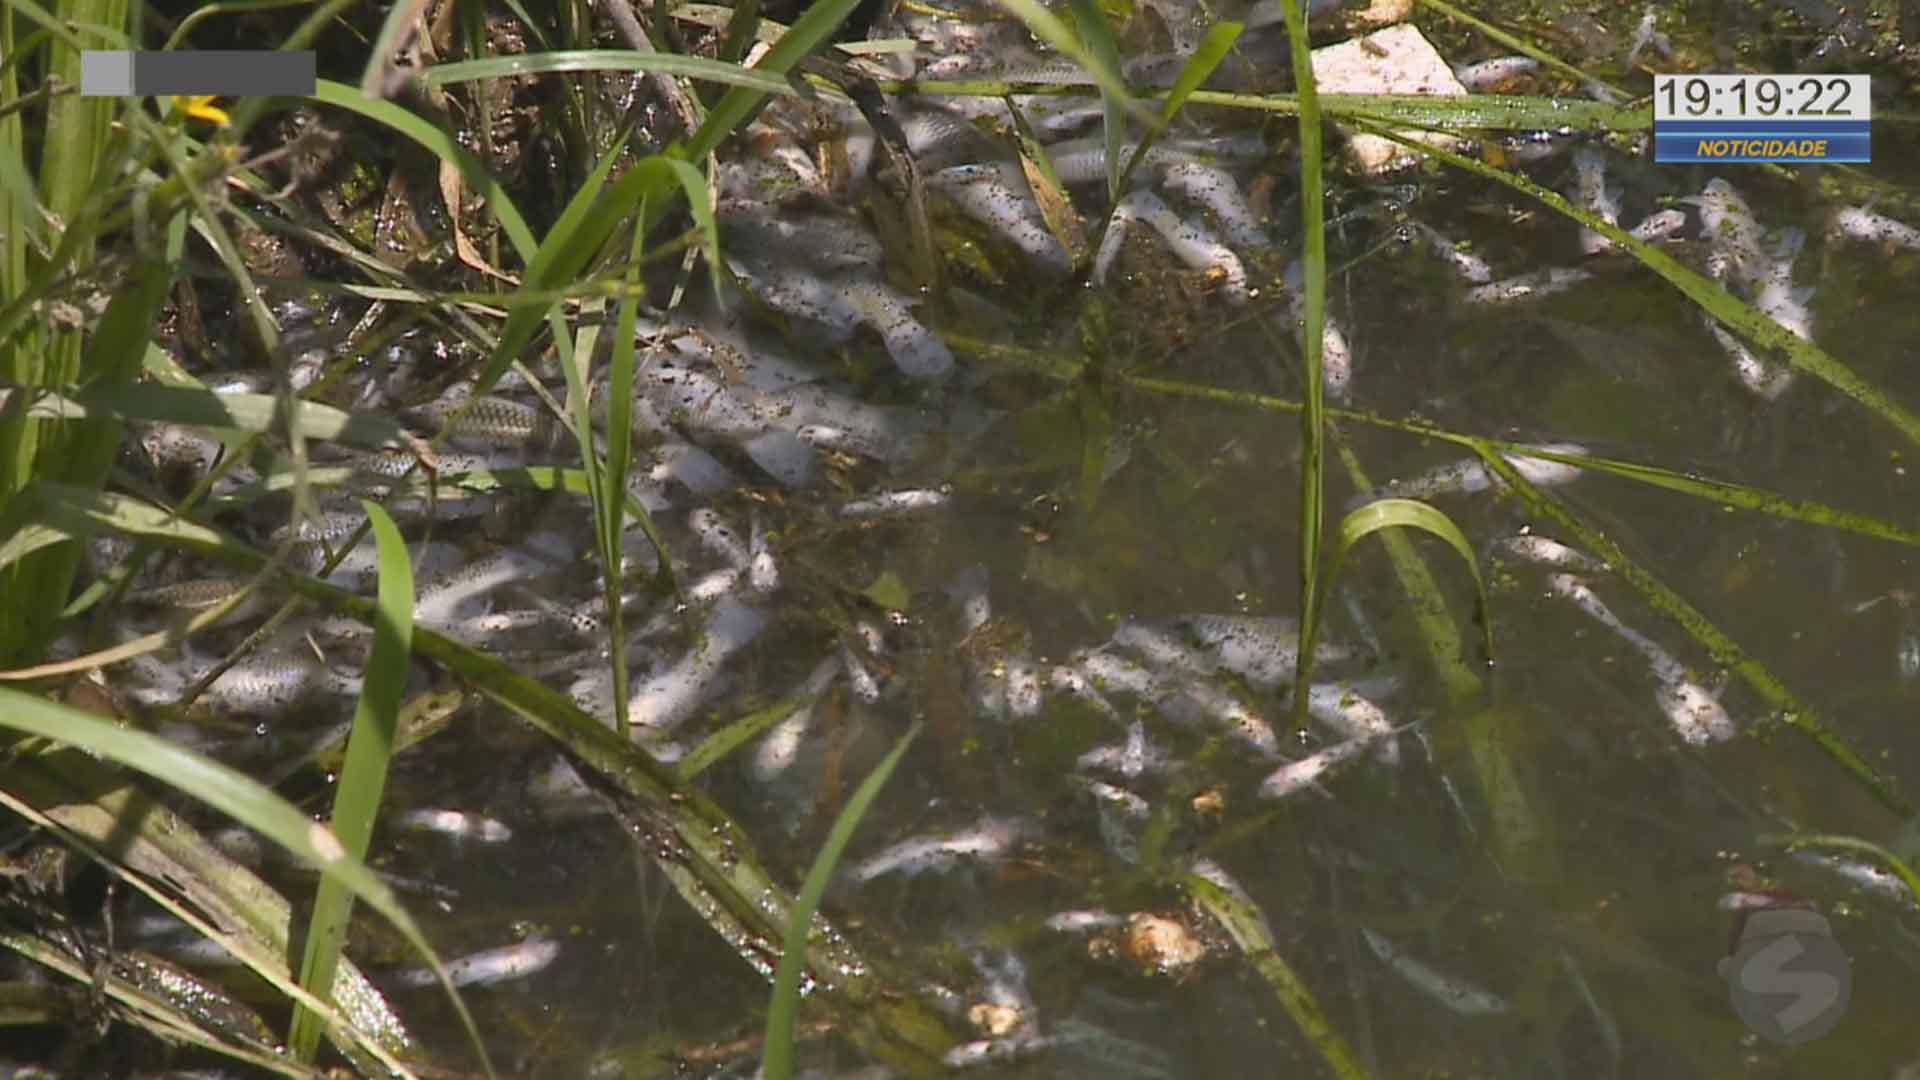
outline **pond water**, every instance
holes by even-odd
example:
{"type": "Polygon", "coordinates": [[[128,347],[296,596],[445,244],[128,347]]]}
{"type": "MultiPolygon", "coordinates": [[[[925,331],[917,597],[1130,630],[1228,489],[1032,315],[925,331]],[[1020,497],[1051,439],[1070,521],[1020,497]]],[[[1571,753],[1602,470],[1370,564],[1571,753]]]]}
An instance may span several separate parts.
{"type": "MultiPolygon", "coordinates": [[[[1909,988],[1920,960],[1917,899],[1872,856],[1827,845],[1788,851],[1793,834],[1853,837],[1920,858],[1915,826],[1804,731],[1817,724],[1886,778],[1920,776],[1920,589],[1905,545],[1522,456],[1523,472],[1726,635],[1804,708],[1794,719],[1562,525],[1485,478],[1463,445],[1342,418],[1326,465],[1330,517],[1380,493],[1423,498],[1458,525],[1488,579],[1494,657],[1481,655],[1472,576],[1443,543],[1403,532],[1445,604],[1425,609],[1377,535],[1356,545],[1328,599],[1312,721],[1290,720],[1301,453],[1299,354],[1285,273],[1297,254],[1297,164],[1289,123],[1214,112],[1141,170],[1165,205],[1134,201],[1137,224],[1093,289],[1056,270],[1037,208],[968,211],[992,187],[971,134],[942,132],[932,103],[902,111],[937,193],[950,304],[914,303],[865,216],[803,191],[817,160],[800,120],[775,108],[721,181],[724,240],[745,285],[644,325],[636,498],[653,512],[688,600],[679,608],[636,586],[627,617],[643,746],[671,761],[739,717],[785,702],[797,711],[699,775],[696,785],[743,825],[775,879],[796,887],[853,789],[915,720],[923,731],[860,827],[823,910],[872,952],[895,958],[972,1041],[950,1059],[978,1075],[1120,1076],[1323,1075],[1328,1067],[1245,953],[1177,880],[1194,872],[1248,901],[1365,1076],[1899,1076],[1920,1070],[1909,988]],[[1829,1035],[1785,1046],[1742,1023],[1740,935],[1792,900],[1820,913],[1850,964],[1850,997],[1829,1035]],[[1231,244],[1233,205],[1182,195],[1180,166],[1245,196],[1270,247],[1231,244]],[[1450,692],[1424,640],[1423,614],[1454,628],[1478,692],[1450,692]],[[1145,228],[1162,211],[1189,231],[1145,228]]],[[[1804,371],[1781,391],[1767,360],[1743,377],[1694,304],[1628,255],[1583,255],[1579,226],[1507,187],[1431,162],[1373,181],[1339,176],[1329,194],[1330,307],[1352,365],[1343,403],[1369,416],[1674,470],[1907,525],[1912,449],[1896,426],[1804,371]],[[1585,275],[1562,291],[1487,303],[1488,285],[1558,267],[1585,275]]],[[[378,853],[446,955],[519,956],[529,971],[467,990],[503,1071],[527,1076],[753,1075],[768,984],[702,920],[538,736],[497,706],[476,704],[397,764],[378,853]]],[[[1816,343],[1897,404],[1920,400],[1920,250],[1833,231],[1834,212],[1859,205],[1916,225],[1920,168],[1911,116],[1876,123],[1873,165],[1841,170],[1658,166],[1630,139],[1536,138],[1500,150],[1537,182],[1573,197],[1594,162],[1625,226],[1673,213],[1662,249],[1752,297],[1781,265],[1816,343]],[[1761,249],[1734,251],[1704,221],[1720,181],[1745,200],[1761,249]]],[[[406,518],[410,537],[469,573],[422,577],[421,620],[506,658],[605,718],[612,710],[584,499],[483,497],[474,517],[406,518]]],[[[1871,43],[1920,40],[1914,28],[1809,2],[1752,26],[1701,3],[1660,15],[1678,64],[1872,72],[1889,86],[1883,110],[1911,109],[1911,64],[1871,43]]],[[[1479,11],[1581,62],[1619,69],[1640,13],[1527,3],[1479,11]]],[[[415,332],[359,379],[365,408],[420,406],[462,353],[415,332]]],[[[436,989],[408,988],[404,951],[370,942],[361,959],[431,1045],[457,1054],[458,1031],[436,989]]],[[[297,715],[272,709],[248,759],[270,769],[352,700],[318,691],[309,665],[297,715]]],[[[490,468],[569,458],[531,439],[520,412],[460,435],[490,468]]],[[[824,1076],[885,1074],[823,1017],[803,1013],[802,1064],[824,1076]]],[[[1500,55],[1485,39],[1423,14],[1434,40],[1462,63],[1500,55]]],[[[211,646],[129,681],[155,702],[181,687],[211,646]]],[[[272,699],[245,663],[212,696],[248,716],[272,699]]],[[[1101,183],[1067,184],[1089,226],[1106,219],[1101,183]]],[[[645,569],[652,547],[633,529],[627,557],[645,569]]],[[[534,400],[509,377],[503,400],[534,400]]]]}

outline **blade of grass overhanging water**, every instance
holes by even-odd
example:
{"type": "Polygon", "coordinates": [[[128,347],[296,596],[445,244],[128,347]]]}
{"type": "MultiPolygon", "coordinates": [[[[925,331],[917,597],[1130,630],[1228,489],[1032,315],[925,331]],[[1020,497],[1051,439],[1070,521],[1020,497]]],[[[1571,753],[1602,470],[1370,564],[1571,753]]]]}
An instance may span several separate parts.
{"type": "Polygon", "coordinates": [[[1790,852],[1812,847],[1835,849],[1869,857],[1887,867],[1906,887],[1913,897],[1912,903],[1920,904],[1920,877],[1908,862],[1881,845],[1857,837],[1831,834],[1792,833],[1760,836],[1757,841],[1762,845],[1782,848],[1790,852]]]}
{"type": "Polygon", "coordinates": [[[995,0],[998,4],[1016,16],[1034,36],[1075,62],[1085,71],[1103,95],[1145,126],[1155,123],[1154,113],[1131,95],[1116,64],[1109,64],[1096,50],[1083,45],[1068,26],[1037,0],[995,0]]]}
{"type": "MultiPolygon", "coordinates": [[[[441,963],[419,928],[386,885],[361,862],[346,853],[332,832],[251,779],[224,765],[148,733],[127,729],[79,710],[0,686],[0,725],[78,748],[146,774],[186,793],[277,843],[332,879],[336,879],[385,917],[430,965],[460,1011],[465,1011],[441,963]]],[[[485,1063],[486,1055],[476,1035],[475,1048],[485,1063]]]]}
{"type": "MultiPolygon", "coordinates": [[[[275,395],[246,393],[217,394],[209,390],[146,384],[121,383],[90,386],[64,397],[46,391],[31,408],[67,418],[102,416],[258,433],[276,432],[280,401],[275,395]]],[[[407,445],[404,427],[389,417],[371,412],[349,412],[316,402],[302,401],[296,403],[290,427],[306,438],[332,441],[373,449],[407,445]]]]}
{"type": "Polygon", "coordinates": [[[716,53],[718,60],[731,64],[740,60],[746,55],[749,46],[758,36],[761,8],[760,0],[735,0],[719,46],[716,53]]]}
{"type": "Polygon", "coordinates": [[[1474,447],[1485,464],[1537,514],[1552,519],[1590,554],[1608,564],[1615,574],[1632,586],[1652,607],[1676,621],[1721,665],[1737,673],[1777,713],[1774,718],[1811,739],[1820,750],[1886,806],[1905,817],[1914,811],[1889,778],[1883,775],[1844,738],[1827,728],[1814,712],[1765,666],[1748,654],[1719,627],[1631,557],[1602,532],[1522,476],[1512,464],[1482,441],[1474,447]]]}
{"type": "MultiPolygon", "coordinates": [[[[761,58],[753,70],[777,76],[786,76],[797,62],[828,42],[862,0],[817,0],[761,58]]],[[[736,85],[728,89],[687,143],[681,155],[682,160],[701,161],[738,128],[750,121],[765,100],[766,93],[736,85]]]]}
{"type": "Polygon", "coordinates": [[[1573,65],[1526,40],[1486,21],[1443,0],[1421,0],[1421,4],[1475,28],[1496,42],[1580,80],[1584,84],[1597,85],[1618,95],[1623,99],[1630,96],[1618,88],[1604,83],[1573,65]]]}
{"type": "MultiPolygon", "coordinates": [[[[1379,532],[1429,662],[1443,686],[1454,722],[1433,725],[1432,734],[1437,766],[1445,775],[1470,774],[1488,813],[1493,855],[1504,872],[1538,881],[1553,880],[1556,854],[1551,826],[1538,808],[1539,802],[1527,784],[1508,737],[1513,721],[1501,704],[1480,702],[1487,686],[1480,669],[1468,662],[1456,619],[1427,562],[1402,532],[1391,529],[1379,532]]],[[[1336,440],[1336,449],[1356,490],[1371,490],[1374,484],[1345,440],[1336,440]]],[[[1487,636],[1483,648],[1491,650],[1491,628],[1483,584],[1480,588],[1480,621],[1487,636]]],[[[1473,820],[1462,821],[1466,834],[1478,836],[1479,828],[1473,820]]],[[[1464,553],[1479,575],[1470,548],[1464,553]]]]}
{"type": "Polygon", "coordinates": [[[761,1074],[769,1080],[788,1080],[793,1074],[794,1021],[797,1015],[803,960],[812,919],[835,869],[861,820],[921,729],[917,720],[886,756],[863,781],[837,817],[828,836],[814,860],[801,889],[792,906],[769,1005],[761,1074]]]}
{"type": "Polygon", "coordinates": [[[795,696],[749,713],[724,725],[676,762],[675,768],[681,778],[689,781],[736,749],[751,741],[771,727],[782,722],[801,708],[813,704],[814,697],[795,696]]]}
{"type": "MultiPolygon", "coordinates": [[[[392,756],[399,708],[405,691],[411,646],[414,585],[407,545],[390,517],[375,502],[360,500],[377,545],[379,617],[374,626],[374,639],[352,725],[344,763],[336,786],[330,824],[336,838],[353,858],[364,861],[381,803],[392,756]]],[[[351,917],[354,895],[330,876],[320,881],[309,921],[300,976],[301,984],[318,995],[332,986],[351,917]]],[[[302,1007],[296,1008],[288,1038],[289,1049],[299,1061],[313,1061],[322,1031],[319,1017],[302,1007]]],[[[477,1044],[478,1030],[468,1032],[477,1044]]]]}
{"type": "Polygon", "coordinates": [[[1355,126],[1432,155],[1442,161],[1518,190],[1619,245],[1723,324],[1771,355],[1784,354],[1796,369],[1803,370],[1847,395],[1896,428],[1909,441],[1920,447],[1920,417],[1891,399],[1884,391],[1858,376],[1852,369],[1811,342],[1801,338],[1660,249],[1569,203],[1565,198],[1523,176],[1495,168],[1441,147],[1416,144],[1388,129],[1362,120],[1355,126]]]}
{"type": "MultiPolygon", "coordinates": [[[[1324,337],[1326,269],[1322,127],[1302,0],[1282,0],[1300,109],[1299,117],[1301,178],[1302,253],[1304,301],[1303,374],[1305,394],[1301,416],[1302,457],[1300,482],[1299,553],[1300,608],[1298,684],[1309,683],[1321,599],[1320,552],[1324,499],[1323,459],[1325,432],[1322,361],[1324,337]]],[[[1295,725],[1305,727],[1307,694],[1296,694],[1295,725]]]]}
{"type": "MultiPolygon", "coordinates": [[[[1109,205],[1117,203],[1121,194],[1122,152],[1126,141],[1128,96],[1102,86],[1103,130],[1106,151],[1105,164],[1109,205]]],[[[1069,0],[1069,6],[1080,41],[1106,70],[1117,73],[1122,70],[1120,55],[1105,17],[1096,0],[1069,0]]]]}
{"type": "Polygon", "coordinates": [[[1225,928],[1228,934],[1272,990],[1278,1002],[1317,1051],[1332,1075],[1342,1080],[1366,1080],[1368,1075],[1343,1037],[1335,1029],[1310,989],[1279,953],[1264,915],[1249,902],[1199,874],[1187,873],[1180,881],[1192,894],[1196,902],[1225,928]]]}
{"type": "Polygon", "coordinates": [[[1477,599],[1476,621],[1483,629],[1485,655],[1482,662],[1490,665],[1493,658],[1493,645],[1488,594],[1475,552],[1463,533],[1447,515],[1429,504],[1407,498],[1383,498],[1364,504],[1345,515],[1337,529],[1335,545],[1328,565],[1325,584],[1331,588],[1350,550],[1363,538],[1389,529],[1412,528],[1427,532],[1448,544],[1464,561],[1475,584],[1477,599]]]}
{"type": "MultiPolygon", "coordinates": [[[[349,1061],[367,1075],[413,1076],[395,1055],[409,1053],[414,1040],[392,1008],[350,962],[343,966],[333,991],[349,1016],[304,991],[292,977],[286,961],[291,905],[272,887],[219,851],[209,839],[167,807],[147,795],[133,777],[83,752],[69,749],[36,752],[13,758],[0,791],[0,805],[92,859],[279,992],[323,1013],[349,1061]]],[[[90,965],[76,976],[83,986],[92,981],[90,965]]]]}
{"type": "Polygon", "coordinates": [[[1080,215],[1073,206],[1069,192],[1061,181],[1043,144],[1014,98],[1004,99],[1020,148],[1020,162],[1048,230],[1068,253],[1075,267],[1083,267],[1089,254],[1089,245],[1080,215]]]}
{"type": "Polygon", "coordinates": [[[1243,23],[1227,21],[1215,23],[1183,65],[1167,95],[1159,114],[1160,123],[1146,130],[1121,173],[1115,189],[1124,190],[1135,169],[1194,92],[1199,89],[1229,53],[1243,29],[1243,23]]]}
{"type": "Polygon", "coordinates": [[[795,87],[782,76],[729,62],[667,53],[639,53],[628,50],[568,50],[556,52],[524,54],[438,64],[427,68],[422,72],[429,86],[445,86],[457,83],[560,73],[591,72],[637,72],[676,76],[749,89],[765,95],[798,96],[795,87]]]}
{"type": "Polygon", "coordinates": [[[454,137],[420,117],[389,102],[363,95],[358,89],[321,78],[310,100],[346,109],[410,139],[442,160],[455,165],[467,187],[480,194],[523,262],[530,262],[538,246],[533,234],[504,188],[477,157],[458,144],[454,137]]]}

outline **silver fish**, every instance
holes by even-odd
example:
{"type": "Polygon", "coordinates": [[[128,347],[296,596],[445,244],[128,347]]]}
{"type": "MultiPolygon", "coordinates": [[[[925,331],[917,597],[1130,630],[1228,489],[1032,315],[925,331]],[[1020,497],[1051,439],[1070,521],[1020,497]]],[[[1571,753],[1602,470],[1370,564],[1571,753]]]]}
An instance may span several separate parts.
{"type": "Polygon", "coordinates": [[[1504,998],[1450,975],[1441,972],[1399,950],[1385,937],[1368,928],[1362,928],[1362,935],[1376,956],[1420,992],[1433,999],[1449,1010],[1461,1016],[1483,1016],[1504,1014],[1510,1008],[1504,998]]]}
{"type": "Polygon", "coordinates": [[[1031,829],[1029,823],[1016,819],[987,817],[971,828],[938,835],[913,838],[893,845],[855,864],[848,872],[853,880],[864,883],[890,873],[899,872],[911,877],[927,871],[949,869],[964,859],[992,859],[1010,854],[1031,829]]]}
{"type": "Polygon", "coordinates": [[[1572,575],[1560,573],[1548,577],[1549,591],[1571,601],[1584,612],[1607,627],[1647,658],[1651,670],[1659,685],[1655,695],[1661,710],[1682,740],[1690,745],[1701,746],[1733,738],[1739,731],[1731,718],[1710,692],[1689,677],[1684,667],[1656,643],[1622,623],[1599,599],[1585,582],[1572,575]]]}

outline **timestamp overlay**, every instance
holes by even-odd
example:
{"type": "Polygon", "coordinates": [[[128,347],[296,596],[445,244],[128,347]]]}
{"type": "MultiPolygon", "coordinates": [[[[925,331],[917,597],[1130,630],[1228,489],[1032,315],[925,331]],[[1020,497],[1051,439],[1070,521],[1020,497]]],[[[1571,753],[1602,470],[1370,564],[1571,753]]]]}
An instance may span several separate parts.
{"type": "Polygon", "coordinates": [[[1659,163],[1864,163],[1870,161],[1870,81],[1867,75],[1693,75],[1656,75],[1654,98],[1654,160],[1659,163]]]}

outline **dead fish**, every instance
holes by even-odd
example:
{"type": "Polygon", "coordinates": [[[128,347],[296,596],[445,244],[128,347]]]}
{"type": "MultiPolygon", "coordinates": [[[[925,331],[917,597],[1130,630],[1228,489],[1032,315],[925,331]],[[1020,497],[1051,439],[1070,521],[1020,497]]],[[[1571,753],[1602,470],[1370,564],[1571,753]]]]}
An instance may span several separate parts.
{"type": "Polygon", "coordinates": [[[1503,998],[1458,978],[1441,972],[1402,952],[1383,936],[1368,928],[1362,928],[1362,934],[1370,948],[1379,959],[1416,989],[1456,1014],[1463,1016],[1483,1016],[1503,1014],[1510,1008],[1503,998]]]}
{"type": "Polygon", "coordinates": [[[1472,284],[1483,285],[1492,281],[1492,269],[1486,261],[1464,246],[1455,243],[1423,222],[1415,225],[1425,237],[1429,248],[1445,262],[1465,281],[1472,284]]]}
{"type": "Polygon", "coordinates": [[[391,818],[395,826],[410,831],[434,833],[452,840],[494,844],[506,842],[512,838],[512,831],[509,826],[493,818],[458,810],[439,808],[422,808],[403,812],[391,818]]]}
{"type": "Polygon", "coordinates": [[[1539,68],[1539,60],[1524,56],[1504,56],[1469,64],[1451,66],[1455,75],[1463,86],[1470,90],[1481,91],[1500,86],[1523,75],[1532,73],[1539,68]]]}
{"type": "Polygon", "coordinates": [[[1591,272],[1579,268],[1556,267],[1497,281],[1469,290],[1463,298],[1470,304],[1497,305],[1542,298],[1559,293],[1592,278],[1591,272]]]}
{"type": "Polygon", "coordinates": [[[1019,819],[988,817],[968,829],[930,836],[916,837],[893,845],[855,864],[848,872],[854,881],[863,883],[890,873],[898,872],[910,877],[932,870],[948,870],[966,859],[992,859],[1009,855],[1032,828],[1029,824],[1019,819]]]}
{"type": "Polygon", "coordinates": [[[1375,735],[1348,739],[1330,745],[1303,758],[1284,764],[1267,776],[1257,792],[1261,798],[1276,799],[1287,798],[1317,783],[1333,770],[1345,764],[1370,748],[1375,741],[1375,735]]]}
{"type": "Polygon", "coordinates": [[[1374,752],[1377,760],[1383,765],[1396,766],[1399,762],[1398,742],[1393,736],[1394,728],[1379,705],[1361,695],[1352,684],[1343,682],[1314,684],[1309,688],[1307,710],[1309,715],[1349,739],[1378,739],[1374,752]]]}
{"type": "Polygon", "coordinates": [[[841,506],[840,513],[842,517],[859,519],[904,516],[932,511],[946,505],[950,497],[950,489],[944,487],[938,488],[883,491],[858,499],[850,500],[841,506]]]}
{"type": "Polygon", "coordinates": [[[1164,187],[1207,209],[1225,233],[1230,243],[1250,251],[1270,247],[1272,242],[1232,174],[1217,166],[1194,162],[1176,162],[1166,167],[1163,178],[1164,187]]]}
{"type": "Polygon", "coordinates": [[[728,659],[751,643],[768,623],[766,615],[756,608],[729,598],[719,600],[694,646],[674,664],[637,685],[628,710],[632,724],[653,734],[665,733],[688,719],[709,695],[728,659]]]}
{"type": "Polygon", "coordinates": [[[1592,574],[1603,573],[1610,569],[1605,563],[1548,537],[1531,534],[1523,534],[1496,540],[1492,546],[1515,556],[1546,567],[1592,574]]]}
{"type": "Polygon", "coordinates": [[[1076,762],[1077,767],[1083,770],[1105,770],[1130,780],[1148,773],[1162,773],[1173,765],[1172,756],[1163,749],[1152,744],[1147,737],[1144,722],[1137,719],[1128,725],[1127,737],[1123,742],[1093,748],[1080,755],[1076,762]]]}
{"type": "MultiPolygon", "coordinates": [[[[1173,623],[1191,633],[1208,655],[1213,669],[1223,668],[1242,677],[1257,688],[1270,689],[1292,680],[1298,671],[1298,621],[1288,617],[1227,614],[1197,614],[1176,618],[1173,623]]],[[[1315,663],[1337,663],[1359,655],[1350,647],[1324,640],[1316,643],[1315,663]]]]}
{"type": "Polygon", "coordinates": [[[1219,292],[1229,303],[1242,304],[1248,299],[1246,270],[1238,255],[1204,226],[1176,215],[1159,197],[1145,190],[1135,190],[1122,198],[1115,207],[1093,265],[1092,280],[1097,285],[1103,284],[1123,245],[1128,229],[1136,224],[1145,225],[1159,235],[1175,258],[1187,266],[1216,278],[1219,292]]]}
{"type": "Polygon", "coordinates": [[[492,591],[505,585],[528,581],[553,569],[552,563],[516,548],[507,548],[482,557],[438,577],[424,585],[418,590],[415,607],[415,622],[435,629],[447,625],[492,591]]]}
{"type": "MultiPolygon", "coordinates": [[[[1348,504],[1349,510],[1374,500],[1387,497],[1427,498],[1444,494],[1476,494],[1491,489],[1496,483],[1495,477],[1480,458],[1474,457],[1434,469],[1408,480],[1393,480],[1373,491],[1356,496],[1348,504]]],[[[1578,466],[1549,459],[1533,457],[1514,450],[1500,455],[1528,482],[1541,487],[1559,486],[1572,482],[1583,473],[1578,466]]],[[[1535,444],[1534,449],[1568,455],[1586,455],[1589,451],[1578,444],[1566,443],[1535,444]]]]}
{"type": "Polygon", "coordinates": [[[1655,642],[1622,623],[1599,599],[1585,582],[1573,575],[1558,573],[1548,577],[1548,591],[1572,602],[1584,612],[1607,627],[1646,657],[1658,685],[1656,697],[1662,712],[1681,739],[1690,745],[1701,746],[1733,738],[1738,732],[1736,725],[1711,693],[1690,678],[1682,665],[1655,642]]]}
{"type": "Polygon", "coordinates": [[[1763,267],[1762,231],[1744,200],[1730,183],[1715,177],[1705,185],[1701,194],[1680,200],[1696,206],[1702,219],[1702,238],[1712,247],[1714,276],[1732,273],[1744,281],[1756,281],[1763,267]]]}
{"type": "MultiPolygon", "coordinates": [[[[1605,158],[1601,151],[1591,146],[1584,146],[1574,152],[1573,163],[1576,180],[1575,203],[1609,225],[1618,227],[1620,218],[1619,190],[1605,183],[1605,158]]],[[[1579,236],[1583,254],[1590,256],[1611,252],[1615,247],[1614,242],[1597,231],[1583,227],[1579,236]]]]}
{"type": "Polygon", "coordinates": [[[1870,211],[1862,207],[1846,207],[1835,211],[1830,222],[1830,235],[1879,244],[1920,250],[1920,230],[1896,220],[1870,211]]]}
{"type": "MultiPolygon", "coordinates": [[[[488,986],[525,978],[549,967],[561,952],[560,943],[540,935],[534,935],[518,943],[467,955],[446,964],[447,975],[454,986],[488,986]]],[[[396,984],[411,988],[423,988],[436,985],[438,980],[430,968],[416,968],[397,973],[392,979],[396,984]]]]}
{"type": "Polygon", "coordinates": [[[1019,165],[1009,162],[954,166],[929,176],[928,187],[939,192],[965,214],[993,230],[1027,256],[1040,269],[1061,277],[1073,271],[1073,260],[1049,230],[1019,165]]]}

